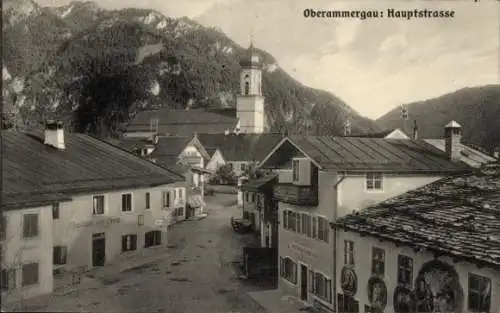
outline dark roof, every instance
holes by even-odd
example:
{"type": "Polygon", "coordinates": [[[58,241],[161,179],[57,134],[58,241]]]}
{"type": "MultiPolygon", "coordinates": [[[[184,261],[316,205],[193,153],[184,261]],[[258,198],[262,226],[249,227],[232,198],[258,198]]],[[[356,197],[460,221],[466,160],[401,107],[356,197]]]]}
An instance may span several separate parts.
{"type": "Polygon", "coordinates": [[[179,156],[182,151],[186,148],[191,138],[187,137],[179,137],[175,136],[171,137],[167,136],[168,137],[159,137],[157,145],[155,150],[151,153],[150,157],[165,156],[179,156]]]}
{"type": "Polygon", "coordinates": [[[350,172],[380,171],[385,172],[399,172],[442,173],[471,171],[465,163],[449,161],[444,152],[421,140],[366,138],[319,136],[290,136],[290,141],[324,170],[336,170],[350,172]]]}
{"type": "Polygon", "coordinates": [[[241,188],[244,190],[250,191],[254,191],[254,192],[258,191],[272,183],[277,177],[279,175],[275,174],[268,174],[263,176],[256,179],[250,180],[242,185],[241,188]]]}
{"type": "Polygon", "coordinates": [[[140,149],[144,148],[148,146],[154,146],[154,145],[151,140],[146,139],[142,138],[132,138],[124,137],[126,138],[116,139],[112,138],[104,139],[104,141],[110,144],[130,152],[136,152],[137,149],[140,149]]]}
{"type": "Polygon", "coordinates": [[[183,181],[183,177],[167,169],[162,168],[150,162],[105,142],[87,135],[65,133],[65,150],[59,150],[43,143],[43,135],[16,131],[4,131],[2,148],[3,168],[2,207],[26,206],[30,202],[62,200],[77,193],[87,193],[152,186],[183,181]]]}
{"type": "Polygon", "coordinates": [[[127,132],[150,131],[151,120],[158,118],[158,133],[173,136],[191,136],[195,133],[224,133],[226,130],[233,131],[237,124],[237,118],[226,114],[220,114],[202,109],[182,110],[164,108],[157,110],[140,111],[131,121],[127,128],[127,132]]]}
{"type": "Polygon", "coordinates": [[[261,161],[274,147],[282,139],[282,135],[277,133],[247,134],[236,134],[232,133],[227,135],[222,133],[223,134],[196,134],[200,142],[207,151],[218,149],[222,154],[225,160],[230,161],[261,161]]]}
{"type": "Polygon", "coordinates": [[[336,226],[343,229],[388,240],[419,249],[427,250],[463,259],[471,262],[487,264],[500,268],[500,165],[494,165],[496,170],[478,172],[474,174],[450,177],[435,182],[365,209],[361,212],[355,213],[341,218],[336,221],[336,226]]]}

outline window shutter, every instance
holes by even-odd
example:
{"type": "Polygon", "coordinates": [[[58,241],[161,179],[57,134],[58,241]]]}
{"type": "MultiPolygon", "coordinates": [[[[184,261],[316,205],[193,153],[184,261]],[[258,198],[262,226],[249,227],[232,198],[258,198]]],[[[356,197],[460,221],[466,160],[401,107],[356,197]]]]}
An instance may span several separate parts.
{"type": "Polygon", "coordinates": [[[309,270],[309,291],[310,293],[314,293],[314,272],[311,270],[309,270]]]}
{"type": "Polygon", "coordinates": [[[61,263],[63,264],[67,264],[67,246],[63,246],[62,248],[61,246],[61,263]]]}
{"type": "Polygon", "coordinates": [[[294,261],[292,264],[293,264],[293,283],[297,283],[297,265],[294,261]]]}
{"type": "Polygon", "coordinates": [[[132,250],[136,250],[137,246],[137,235],[131,235],[131,248],[132,250]]]}
{"type": "Polygon", "coordinates": [[[122,251],[127,251],[127,236],[122,236],[122,251]]]}
{"type": "Polygon", "coordinates": [[[53,247],[53,263],[54,265],[58,264],[58,248],[60,247],[53,247]]]}

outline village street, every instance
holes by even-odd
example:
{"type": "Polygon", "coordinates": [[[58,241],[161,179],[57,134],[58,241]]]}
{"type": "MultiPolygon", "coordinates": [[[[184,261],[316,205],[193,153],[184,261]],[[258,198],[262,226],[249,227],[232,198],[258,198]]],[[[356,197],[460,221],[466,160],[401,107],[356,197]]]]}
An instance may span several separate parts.
{"type": "Polygon", "coordinates": [[[55,295],[39,297],[25,302],[25,311],[72,311],[95,312],[166,312],[170,313],[199,312],[264,312],[262,308],[247,295],[247,292],[265,288],[244,283],[239,279],[233,263],[240,260],[242,251],[241,247],[255,240],[252,235],[243,235],[234,233],[230,225],[230,217],[241,215],[234,204],[228,205],[236,197],[232,195],[218,195],[207,200],[208,218],[196,221],[186,221],[173,225],[170,230],[169,241],[169,248],[163,250],[161,259],[117,273],[93,278],[91,282],[82,283],[77,291],[64,295],[55,295]]]}

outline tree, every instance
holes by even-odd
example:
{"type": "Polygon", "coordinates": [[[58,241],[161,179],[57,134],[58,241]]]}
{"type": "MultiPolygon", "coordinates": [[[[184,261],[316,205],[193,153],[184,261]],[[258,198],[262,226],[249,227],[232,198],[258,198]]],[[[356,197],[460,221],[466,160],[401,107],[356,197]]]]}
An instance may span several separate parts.
{"type": "Polygon", "coordinates": [[[234,185],[237,181],[237,178],[233,171],[231,164],[227,164],[220,166],[217,170],[213,179],[213,181],[214,181],[220,184],[234,185]]]}

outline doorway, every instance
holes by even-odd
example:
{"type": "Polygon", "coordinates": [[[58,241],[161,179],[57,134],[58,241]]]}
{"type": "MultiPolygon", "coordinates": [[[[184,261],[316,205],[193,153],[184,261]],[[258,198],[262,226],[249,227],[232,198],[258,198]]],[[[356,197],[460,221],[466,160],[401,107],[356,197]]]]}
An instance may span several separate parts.
{"type": "Polygon", "coordinates": [[[308,271],[307,267],[305,265],[301,264],[300,266],[301,280],[301,287],[300,294],[301,300],[306,301],[308,300],[308,280],[307,282],[308,271]]]}
{"type": "Polygon", "coordinates": [[[92,235],[92,266],[95,267],[100,266],[104,266],[105,262],[105,247],[106,249],[105,233],[96,233],[92,235]]]}

